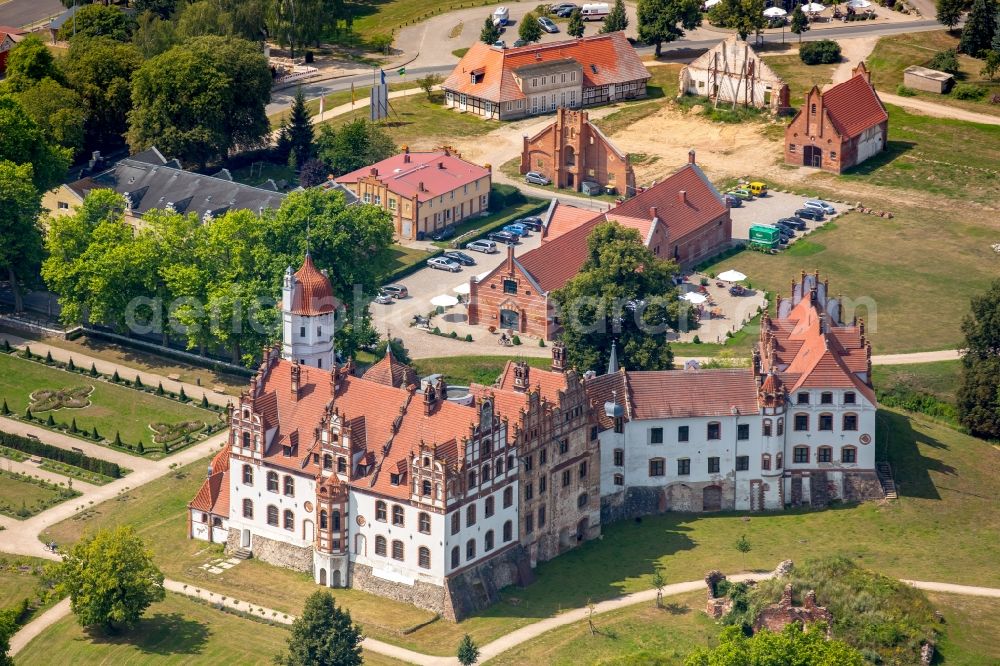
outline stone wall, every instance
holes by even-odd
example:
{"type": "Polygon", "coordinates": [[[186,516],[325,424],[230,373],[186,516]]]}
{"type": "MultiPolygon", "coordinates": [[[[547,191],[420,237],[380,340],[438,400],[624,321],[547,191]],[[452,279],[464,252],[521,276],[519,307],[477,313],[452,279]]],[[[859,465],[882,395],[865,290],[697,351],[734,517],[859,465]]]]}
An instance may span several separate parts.
{"type": "Polygon", "coordinates": [[[802,606],[794,606],[792,599],[792,583],[787,583],[784,588],[780,602],[769,606],[761,610],[754,624],[754,630],[758,631],[765,628],[772,632],[777,633],[793,622],[801,622],[804,627],[818,622],[825,624],[828,638],[832,627],[833,617],[829,610],[817,605],[815,591],[810,590],[805,593],[802,606]]]}
{"type": "Polygon", "coordinates": [[[387,580],[373,575],[371,566],[351,562],[350,567],[350,581],[351,587],[394,600],[410,604],[441,615],[450,619],[453,615],[450,608],[445,599],[445,589],[440,586],[418,580],[412,586],[387,580]]]}
{"type": "Polygon", "coordinates": [[[859,502],[873,500],[884,499],[884,494],[876,473],[872,471],[861,471],[857,472],[844,472],[843,477],[843,487],[842,500],[849,502],[859,502]]]}
{"type": "Polygon", "coordinates": [[[601,524],[634,518],[640,516],[654,514],[660,512],[663,504],[663,492],[661,488],[655,487],[630,487],[623,494],[601,499],[601,524]]]}
{"type": "MultiPolygon", "coordinates": [[[[259,535],[253,534],[251,538],[251,550],[255,558],[272,565],[279,566],[307,573],[312,573],[313,557],[313,547],[299,547],[270,539],[259,535]]],[[[230,541],[234,532],[230,531],[230,541]]]]}

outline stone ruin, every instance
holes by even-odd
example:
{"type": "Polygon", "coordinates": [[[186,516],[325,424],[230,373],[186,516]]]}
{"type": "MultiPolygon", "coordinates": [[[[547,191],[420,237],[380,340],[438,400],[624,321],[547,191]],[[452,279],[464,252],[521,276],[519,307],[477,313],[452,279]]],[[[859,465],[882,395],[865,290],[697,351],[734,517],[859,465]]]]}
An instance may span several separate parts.
{"type": "Polygon", "coordinates": [[[733,603],[731,599],[727,596],[719,596],[718,591],[718,584],[726,580],[726,576],[716,569],[706,574],[705,580],[707,587],[707,596],[706,613],[714,619],[719,620],[731,610],[733,603]]]}
{"type": "Polygon", "coordinates": [[[754,623],[754,632],[765,628],[772,632],[777,633],[793,622],[800,622],[805,627],[814,623],[821,622],[826,625],[826,634],[829,639],[832,626],[833,616],[827,608],[817,605],[815,591],[811,590],[806,592],[802,606],[794,606],[792,599],[792,583],[787,583],[784,588],[781,599],[778,603],[769,605],[760,612],[754,623]]]}

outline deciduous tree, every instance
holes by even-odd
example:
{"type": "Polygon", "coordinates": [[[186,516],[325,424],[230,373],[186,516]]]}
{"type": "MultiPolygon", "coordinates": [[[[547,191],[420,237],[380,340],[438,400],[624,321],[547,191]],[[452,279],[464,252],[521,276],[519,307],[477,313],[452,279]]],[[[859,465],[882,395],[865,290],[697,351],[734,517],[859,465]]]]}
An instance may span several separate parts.
{"type": "Polygon", "coordinates": [[[328,170],[322,161],[316,158],[311,158],[303,164],[299,174],[299,181],[301,186],[305,188],[313,187],[321,184],[327,180],[328,170]]]}
{"type": "Polygon", "coordinates": [[[70,151],[59,146],[46,137],[44,132],[13,96],[0,96],[0,160],[9,160],[17,164],[31,163],[32,167],[32,181],[39,192],[47,191],[62,181],[70,162],[70,151]]]}
{"type": "Polygon", "coordinates": [[[17,94],[17,98],[25,110],[50,140],[76,154],[82,150],[84,144],[87,113],[81,97],[73,90],[64,86],[50,78],[46,78],[17,94]]]}
{"type": "Polygon", "coordinates": [[[994,35],[997,31],[998,12],[996,0],[974,0],[962,31],[959,47],[959,51],[974,57],[981,57],[981,54],[990,48],[994,35]]]}
{"type": "Polygon", "coordinates": [[[520,39],[528,43],[536,42],[540,40],[542,35],[542,31],[537,16],[534,12],[529,12],[522,18],[518,28],[518,35],[520,39]]]}
{"type": "Polygon", "coordinates": [[[965,338],[964,353],[962,357],[962,378],[957,397],[957,405],[962,424],[974,435],[990,439],[1000,439],[1000,280],[995,280],[985,293],[972,298],[970,312],[963,321],[962,330],[965,338]]]}
{"type": "Polygon", "coordinates": [[[32,34],[27,36],[9,51],[6,69],[6,77],[0,84],[0,93],[7,92],[19,92],[32,86],[45,78],[49,78],[59,82],[63,82],[62,72],[56,64],[52,53],[37,35],[32,34]]]}
{"type": "Polygon", "coordinates": [[[316,154],[329,168],[333,174],[338,176],[382,160],[396,153],[397,148],[391,137],[378,126],[364,119],[355,119],[336,128],[330,125],[321,125],[320,134],[316,142],[316,154]]]}
{"type": "Polygon", "coordinates": [[[585,26],[582,17],[582,13],[579,8],[575,8],[571,13],[566,30],[567,34],[576,38],[581,38],[585,33],[585,26]]]}
{"type": "Polygon", "coordinates": [[[619,31],[624,31],[628,25],[628,20],[624,0],[615,0],[611,10],[605,18],[600,33],[609,33],[619,31]]]}
{"type": "Polygon", "coordinates": [[[146,11],[138,15],[136,28],[133,35],[132,44],[140,51],[144,58],[152,58],[170,49],[179,42],[173,21],[163,19],[153,12],[146,11]]]}
{"type": "Polygon", "coordinates": [[[199,0],[185,5],[179,12],[174,22],[177,38],[180,43],[189,38],[204,36],[229,36],[232,32],[232,18],[217,3],[206,0],[199,0]]]}
{"type": "Polygon", "coordinates": [[[721,632],[718,645],[714,649],[699,648],[685,660],[685,666],[768,666],[772,664],[803,664],[849,666],[864,666],[867,662],[860,652],[840,640],[827,640],[824,632],[819,625],[814,625],[804,632],[800,623],[795,622],[786,626],[781,633],[773,633],[764,628],[749,638],[744,634],[742,628],[737,626],[726,627],[721,632]]]}
{"type": "Polygon", "coordinates": [[[665,333],[676,326],[680,315],[687,310],[681,306],[672,280],[678,269],[675,263],[657,258],[634,229],[627,229],[615,223],[606,223],[596,227],[588,239],[588,257],[578,275],[553,294],[563,326],[562,338],[566,345],[569,363],[582,370],[602,371],[607,368],[613,341],[617,340],[618,351],[626,367],[635,370],[659,370],[671,368],[673,356],[665,333]]]}
{"type": "Polygon", "coordinates": [[[361,627],[353,623],[349,611],[338,606],[329,591],[316,591],[308,597],[302,614],[294,621],[288,641],[288,653],[276,657],[276,662],[284,666],[360,666],[362,659],[361,642],[363,638],[361,627]]]}
{"type": "Polygon", "coordinates": [[[137,13],[148,11],[155,13],[164,19],[170,18],[177,6],[178,0],[132,0],[131,4],[137,13]]]}
{"type": "Polygon", "coordinates": [[[965,0],[936,0],[936,20],[952,32],[961,20],[961,17],[966,5],[965,0]]]}
{"type": "Polygon", "coordinates": [[[639,39],[655,46],[655,56],[660,57],[663,43],[668,43],[683,37],[686,30],[694,29],[701,24],[701,3],[697,0],[639,0],[637,11],[639,39]]]}
{"type": "Polygon", "coordinates": [[[36,276],[42,258],[42,236],[38,219],[41,209],[41,196],[32,183],[32,164],[17,164],[6,160],[0,162],[0,220],[4,229],[0,236],[0,273],[8,279],[15,301],[15,311],[22,312],[23,306],[20,286],[26,279],[36,276]]]}
{"type": "Polygon", "coordinates": [[[102,4],[91,4],[79,8],[75,14],[61,27],[58,37],[62,40],[68,40],[82,38],[104,36],[124,43],[129,40],[135,27],[133,19],[122,11],[116,6],[110,6],[102,4]]]}
{"type": "Polygon", "coordinates": [[[500,39],[501,33],[500,27],[494,23],[492,16],[487,16],[480,34],[480,41],[489,45],[491,45],[500,39]]]}
{"type": "Polygon", "coordinates": [[[792,13],[790,31],[794,34],[798,35],[799,43],[801,43],[802,35],[805,32],[809,31],[811,27],[808,18],[803,11],[800,4],[799,6],[798,3],[792,13]]]}
{"type": "Polygon", "coordinates": [[[710,21],[715,25],[735,29],[741,40],[746,40],[749,35],[759,33],[766,24],[766,19],[763,15],[764,7],[764,0],[723,0],[719,4],[715,5],[709,12],[710,21]]]}
{"type": "Polygon", "coordinates": [[[57,576],[60,586],[69,594],[72,610],[81,626],[100,626],[110,633],[133,626],[151,604],[164,598],[163,575],[153,562],[152,554],[131,526],[123,526],[112,530],[102,530],[76,544],[57,567],[57,576]]]}

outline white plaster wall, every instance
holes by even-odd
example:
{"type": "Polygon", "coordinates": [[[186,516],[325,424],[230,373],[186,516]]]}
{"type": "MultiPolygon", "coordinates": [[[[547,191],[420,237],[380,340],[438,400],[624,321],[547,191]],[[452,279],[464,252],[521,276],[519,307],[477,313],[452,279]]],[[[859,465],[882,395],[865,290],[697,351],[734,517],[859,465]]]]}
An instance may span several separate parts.
{"type": "Polygon", "coordinates": [[[856,404],[844,403],[844,394],[849,391],[843,389],[829,390],[833,395],[833,403],[824,405],[820,402],[823,389],[809,389],[810,401],[808,405],[797,404],[797,393],[791,395],[786,415],[785,442],[785,469],[875,469],[875,445],[876,407],[858,391],[854,391],[856,404]],[[857,464],[840,463],[841,449],[845,446],[854,446],[857,450],[857,464]],[[858,431],[843,431],[843,416],[846,412],[858,414],[858,431]],[[810,446],[809,463],[794,463],[794,448],[799,445],[810,446]],[[809,431],[794,431],[794,418],[797,413],[809,414],[809,431]],[[817,454],[819,446],[832,446],[833,463],[818,463],[817,454]],[[833,414],[833,431],[819,431],[819,416],[825,413],[833,414]],[[868,436],[869,444],[861,443],[864,434],[868,436]]]}
{"type": "Polygon", "coordinates": [[[857,159],[855,164],[859,164],[874,155],[878,153],[884,148],[882,132],[880,126],[877,125],[864,131],[861,136],[857,138],[857,159]]]}
{"type": "Polygon", "coordinates": [[[301,547],[312,546],[312,540],[305,539],[303,533],[303,520],[314,520],[314,512],[307,513],[303,505],[307,501],[315,504],[316,490],[314,478],[275,469],[279,476],[278,493],[266,490],[266,478],[267,468],[263,466],[254,466],[254,485],[248,486],[243,484],[243,462],[233,460],[230,476],[230,527],[243,530],[249,528],[253,534],[301,547]],[[279,512],[279,525],[275,526],[267,525],[267,505],[275,505],[279,512]],[[243,501],[246,497],[254,501],[254,517],[251,521],[242,517],[243,501]],[[283,477],[290,474],[295,479],[294,496],[283,495],[283,477]],[[286,509],[292,510],[295,518],[294,529],[290,531],[283,528],[283,514],[286,509]]]}
{"type": "Polygon", "coordinates": [[[282,357],[291,361],[297,360],[311,367],[319,367],[328,371],[333,365],[333,353],[334,317],[333,313],[311,316],[293,314],[285,310],[283,314],[283,334],[282,357]],[[305,336],[300,335],[302,327],[305,327],[305,336]]]}
{"type": "Polygon", "coordinates": [[[456,511],[450,511],[445,517],[446,532],[443,547],[446,571],[450,572],[456,569],[451,566],[451,549],[458,545],[461,554],[459,568],[465,567],[492,557],[502,548],[518,540],[519,528],[518,510],[519,486],[516,482],[509,484],[513,494],[513,501],[510,507],[503,508],[503,491],[499,488],[489,495],[494,498],[495,514],[487,518],[485,514],[485,497],[465,504],[459,508],[461,529],[457,534],[451,535],[451,517],[456,511]],[[470,527],[466,523],[467,507],[473,502],[476,506],[476,523],[470,527]],[[466,544],[469,539],[476,540],[476,556],[472,559],[466,559],[466,544]],[[494,548],[485,552],[485,537],[488,530],[494,531],[494,548]],[[509,520],[512,524],[511,537],[509,541],[503,541],[503,524],[509,520]]]}

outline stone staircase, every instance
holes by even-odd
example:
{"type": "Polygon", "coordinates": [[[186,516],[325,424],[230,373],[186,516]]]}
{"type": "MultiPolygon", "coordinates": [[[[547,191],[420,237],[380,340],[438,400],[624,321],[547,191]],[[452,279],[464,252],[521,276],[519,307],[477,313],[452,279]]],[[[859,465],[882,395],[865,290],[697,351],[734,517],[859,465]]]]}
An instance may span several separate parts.
{"type": "Polygon", "coordinates": [[[898,495],[890,464],[887,462],[878,462],[876,466],[877,475],[886,499],[897,499],[898,495]]]}
{"type": "Polygon", "coordinates": [[[248,549],[243,548],[239,548],[232,553],[232,557],[239,560],[246,560],[252,558],[252,552],[248,549]]]}

